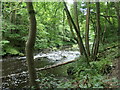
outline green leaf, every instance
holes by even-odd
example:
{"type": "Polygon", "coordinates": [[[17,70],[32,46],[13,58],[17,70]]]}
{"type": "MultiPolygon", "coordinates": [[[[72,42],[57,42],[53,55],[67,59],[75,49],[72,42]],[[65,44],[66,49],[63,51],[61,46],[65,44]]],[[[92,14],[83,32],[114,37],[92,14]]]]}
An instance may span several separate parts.
{"type": "Polygon", "coordinates": [[[7,53],[15,55],[20,53],[18,50],[12,47],[9,47],[5,48],[5,49],[7,53]]]}

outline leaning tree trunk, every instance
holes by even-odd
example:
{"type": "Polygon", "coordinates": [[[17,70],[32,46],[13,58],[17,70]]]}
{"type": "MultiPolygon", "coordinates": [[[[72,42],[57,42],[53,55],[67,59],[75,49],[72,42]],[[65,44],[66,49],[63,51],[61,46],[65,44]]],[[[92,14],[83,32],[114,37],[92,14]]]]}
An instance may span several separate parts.
{"type": "Polygon", "coordinates": [[[76,26],[71,16],[69,11],[65,2],[63,2],[65,7],[66,14],[70,20],[76,32],[77,38],[80,43],[81,43],[81,47],[83,51],[83,55],[85,55],[87,64],[90,65],[89,63],[87,54],[84,46],[83,43],[82,39],[77,27],[76,26]]]}
{"type": "Polygon", "coordinates": [[[34,47],[36,34],[36,23],[35,12],[33,7],[32,2],[26,2],[27,6],[27,9],[29,14],[30,26],[28,40],[26,44],[26,58],[28,66],[29,78],[29,82],[30,86],[35,86],[33,87],[37,88],[37,84],[35,80],[36,80],[36,73],[34,65],[34,61],[33,54],[34,47]]]}
{"type": "Polygon", "coordinates": [[[89,43],[89,27],[90,15],[90,7],[89,6],[90,2],[87,3],[87,8],[86,21],[86,25],[85,38],[85,43],[87,55],[90,56],[90,52],[89,43]]]}
{"type": "Polygon", "coordinates": [[[100,34],[100,3],[98,2],[96,2],[96,19],[97,23],[96,21],[97,27],[96,34],[95,43],[94,41],[95,44],[93,52],[93,59],[94,61],[97,57],[98,50],[99,48],[100,34]]]}
{"type": "Polygon", "coordinates": [[[67,18],[70,29],[72,36],[74,39],[75,40],[77,41],[78,44],[78,41],[74,32],[72,26],[72,24],[69,18],[68,19],[68,15],[67,18]]]}
{"type": "MultiPolygon", "coordinates": [[[[78,19],[78,13],[77,6],[77,2],[78,1],[74,0],[74,16],[75,22],[77,29],[78,34],[80,34],[80,29],[78,19]]],[[[80,53],[83,55],[84,51],[83,50],[82,45],[80,41],[81,40],[77,40],[78,45],[80,53]]]]}

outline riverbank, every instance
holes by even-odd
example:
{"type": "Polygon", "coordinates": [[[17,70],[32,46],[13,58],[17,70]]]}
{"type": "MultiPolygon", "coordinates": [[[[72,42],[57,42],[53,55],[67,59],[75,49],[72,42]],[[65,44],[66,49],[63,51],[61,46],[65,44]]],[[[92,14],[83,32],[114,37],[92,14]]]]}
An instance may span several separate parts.
{"type": "MultiPolygon", "coordinates": [[[[47,48],[39,49],[35,49],[34,54],[35,56],[36,54],[41,52],[42,53],[47,53],[51,51],[64,50],[70,50],[74,51],[75,50],[80,50],[77,48],[77,44],[72,44],[74,45],[70,44],[72,45],[64,45],[59,47],[47,48]]],[[[25,53],[21,52],[21,54],[9,54],[9,53],[2,55],[2,59],[6,59],[20,57],[25,56],[25,53]]]]}
{"type": "MultiPolygon", "coordinates": [[[[37,80],[41,88],[45,88],[43,87],[50,88],[76,88],[78,87],[83,88],[92,87],[92,85],[96,88],[113,88],[113,87],[117,88],[119,87],[117,77],[118,79],[118,67],[117,62],[119,58],[117,45],[114,43],[108,46],[105,46],[101,49],[100,50],[99,55],[97,61],[95,61],[91,62],[92,68],[89,68],[85,65],[84,58],[79,58],[81,59],[75,62],[51,69],[43,71],[37,72],[38,74],[38,78],[37,80]],[[68,75],[68,71],[67,70],[72,66],[74,66],[74,70],[73,69],[70,71],[74,71],[75,70],[75,73],[72,75],[68,75]],[[88,78],[92,81],[87,81],[87,84],[84,84],[84,83],[87,79],[88,78]],[[79,72],[80,69],[81,73],[80,74],[76,73],[79,72]],[[92,71],[92,73],[90,72],[88,71],[92,71]],[[93,74],[92,76],[90,75],[93,74]],[[93,69],[94,67],[94,71],[93,69]],[[88,83],[88,87],[87,85],[88,83]],[[95,83],[92,83],[93,82],[95,83]]],[[[6,58],[6,59],[8,62],[7,63],[3,62],[4,63],[3,68],[9,67],[8,71],[4,71],[7,73],[6,76],[9,72],[11,73],[11,77],[8,78],[3,80],[3,86],[6,87],[19,87],[19,86],[23,88],[24,87],[28,88],[29,86],[25,84],[28,83],[28,75],[26,72],[27,68],[25,58],[24,56],[24,60],[19,58],[21,57],[19,56],[15,56],[17,57],[6,58]],[[19,73],[22,72],[20,75],[21,76],[16,76],[15,73],[19,73]],[[21,67],[26,67],[21,69],[20,69],[21,67]],[[14,69],[18,70],[14,72],[14,69]],[[15,67],[13,67],[13,64],[14,64],[15,67]],[[7,82],[6,84],[6,80],[8,80],[7,82]],[[12,67],[10,70],[11,65],[12,67]],[[14,82],[18,81],[17,82],[17,83],[14,82]],[[17,60],[14,59],[16,58],[17,60]],[[17,61],[18,63],[15,62],[17,61]],[[23,82],[20,81],[22,80],[23,82]],[[16,66],[17,65],[19,66],[16,66]],[[15,84],[12,84],[13,83],[15,84]]],[[[76,52],[75,49],[77,45],[71,47],[70,46],[64,47],[62,47],[58,49],[57,48],[51,49],[40,50],[35,53],[36,65],[34,65],[38,68],[44,67],[46,65],[51,65],[54,63],[62,61],[61,59],[66,60],[64,59],[72,60],[70,59],[75,57],[73,57],[75,53],[78,55],[79,51],[76,52]],[[50,60],[55,61],[50,63],[50,60]],[[70,58],[67,58],[67,56],[70,56],[70,58]],[[69,50],[73,50],[72,52],[69,50]],[[49,60],[49,64],[48,62],[49,60]],[[74,54],[73,53],[74,51],[74,54]]],[[[3,75],[5,75],[4,73],[3,75]]]]}
{"type": "MultiPolygon", "coordinates": [[[[23,87],[23,83],[24,85],[25,88],[28,83],[28,81],[27,83],[28,79],[27,66],[26,61],[24,56],[24,60],[23,57],[18,57],[14,58],[16,57],[13,58],[3,59],[2,63],[3,69],[2,67],[3,77],[4,77],[3,80],[3,87],[6,88],[19,87],[23,87]]],[[[44,53],[40,52],[36,54],[35,63],[35,67],[38,68],[42,68],[48,65],[51,65],[66,61],[67,60],[69,61],[76,58],[77,56],[78,58],[79,52],[80,51],[70,51],[69,49],[63,50],[50,51],[46,53],[44,53]]],[[[60,77],[67,76],[67,68],[69,68],[65,65],[52,69],[48,70],[46,70],[38,72],[38,74],[41,73],[45,75],[50,75],[52,74],[58,77],[58,76],[60,77]]]]}

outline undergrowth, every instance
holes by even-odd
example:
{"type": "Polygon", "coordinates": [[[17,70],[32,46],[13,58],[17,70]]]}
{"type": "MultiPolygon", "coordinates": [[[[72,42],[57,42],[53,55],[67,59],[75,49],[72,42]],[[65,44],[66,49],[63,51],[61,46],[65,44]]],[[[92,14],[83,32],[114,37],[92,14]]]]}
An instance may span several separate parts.
{"type": "MultiPolygon", "coordinates": [[[[49,88],[111,88],[115,87],[115,88],[119,85],[118,82],[117,78],[116,77],[108,78],[109,75],[111,75],[112,71],[115,67],[113,64],[113,60],[120,55],[117,54],[118,50],[117,52],[117,47],[113,47],[115,48],[111,48],[107,50],[103,53],[104,52],[100,53],[99,52],[98,59],[96,61],[92,61],[90,62],[90,66],[87,65],[85,61],[86,61],[84,57],[82,56],[81,55],[80,59],[73,63],[69,65],[69,68],[67,69],[68,77],[63,78],[64,80],[56,78],[54,75],[47,76],[49,75],[44,76],[46,75],[43,76],[39,79],[36,81],[40,82],[40,87],[42,88],[46,88],[44,87],[49,88]]],[[[113,45],[115,44],[110,44],[113,45]]],[[[107,46],[106,47],[107,49],[107,46]]]]}

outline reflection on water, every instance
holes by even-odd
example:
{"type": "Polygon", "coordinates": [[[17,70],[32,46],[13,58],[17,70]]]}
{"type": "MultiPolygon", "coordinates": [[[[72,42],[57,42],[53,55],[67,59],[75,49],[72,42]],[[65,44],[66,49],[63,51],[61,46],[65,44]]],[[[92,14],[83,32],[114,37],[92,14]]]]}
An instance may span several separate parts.
{"type": "Polygon", "coordinates": [[[24,71],[26,71],[27,70],[26,65],[26,61],[24,60],[18,60],[16,59],[10,60],[9,59],[4,61],[3,59],[2,66],[2,76],[6,76],[10,74],[13,74],[18,73],[24,71]]]}
{"type": "MultiPolygon", "coordinates": [[[[9,76],[10,74],[10,77],[7,77],[2,79],[3,83],[1,84],[3,84],[3,88],[12,87],[23,87],[28,85],[28,74],[26,73],[27,69],[27,66],[25,58],[27,57],[18,57],[20,58],[8,59],[4,59],[2,62],[2,74],[3,78],[5,76],[9,76]],[[15,74],[19,73],[21,74],[17,75],[15,74]]],[[[52,65],[57,63],[64,62],[68,61],[73,60],[80,55],[78,51],[52,51],[54,52],[45,53],[47,54],[41,53],[40,53],[35,56],[34,55],[35,61],[35,67],[37,68],[41,68],[48,65],[52,65]]],[[[62,66],[54,68],[48,70],[40,71],[43,73],[48,73],[49,76],[49,73],[59,76],[65,76],[67,75],[66,71],[67,67],[65,64],[64,66],[62,66]]]]}

